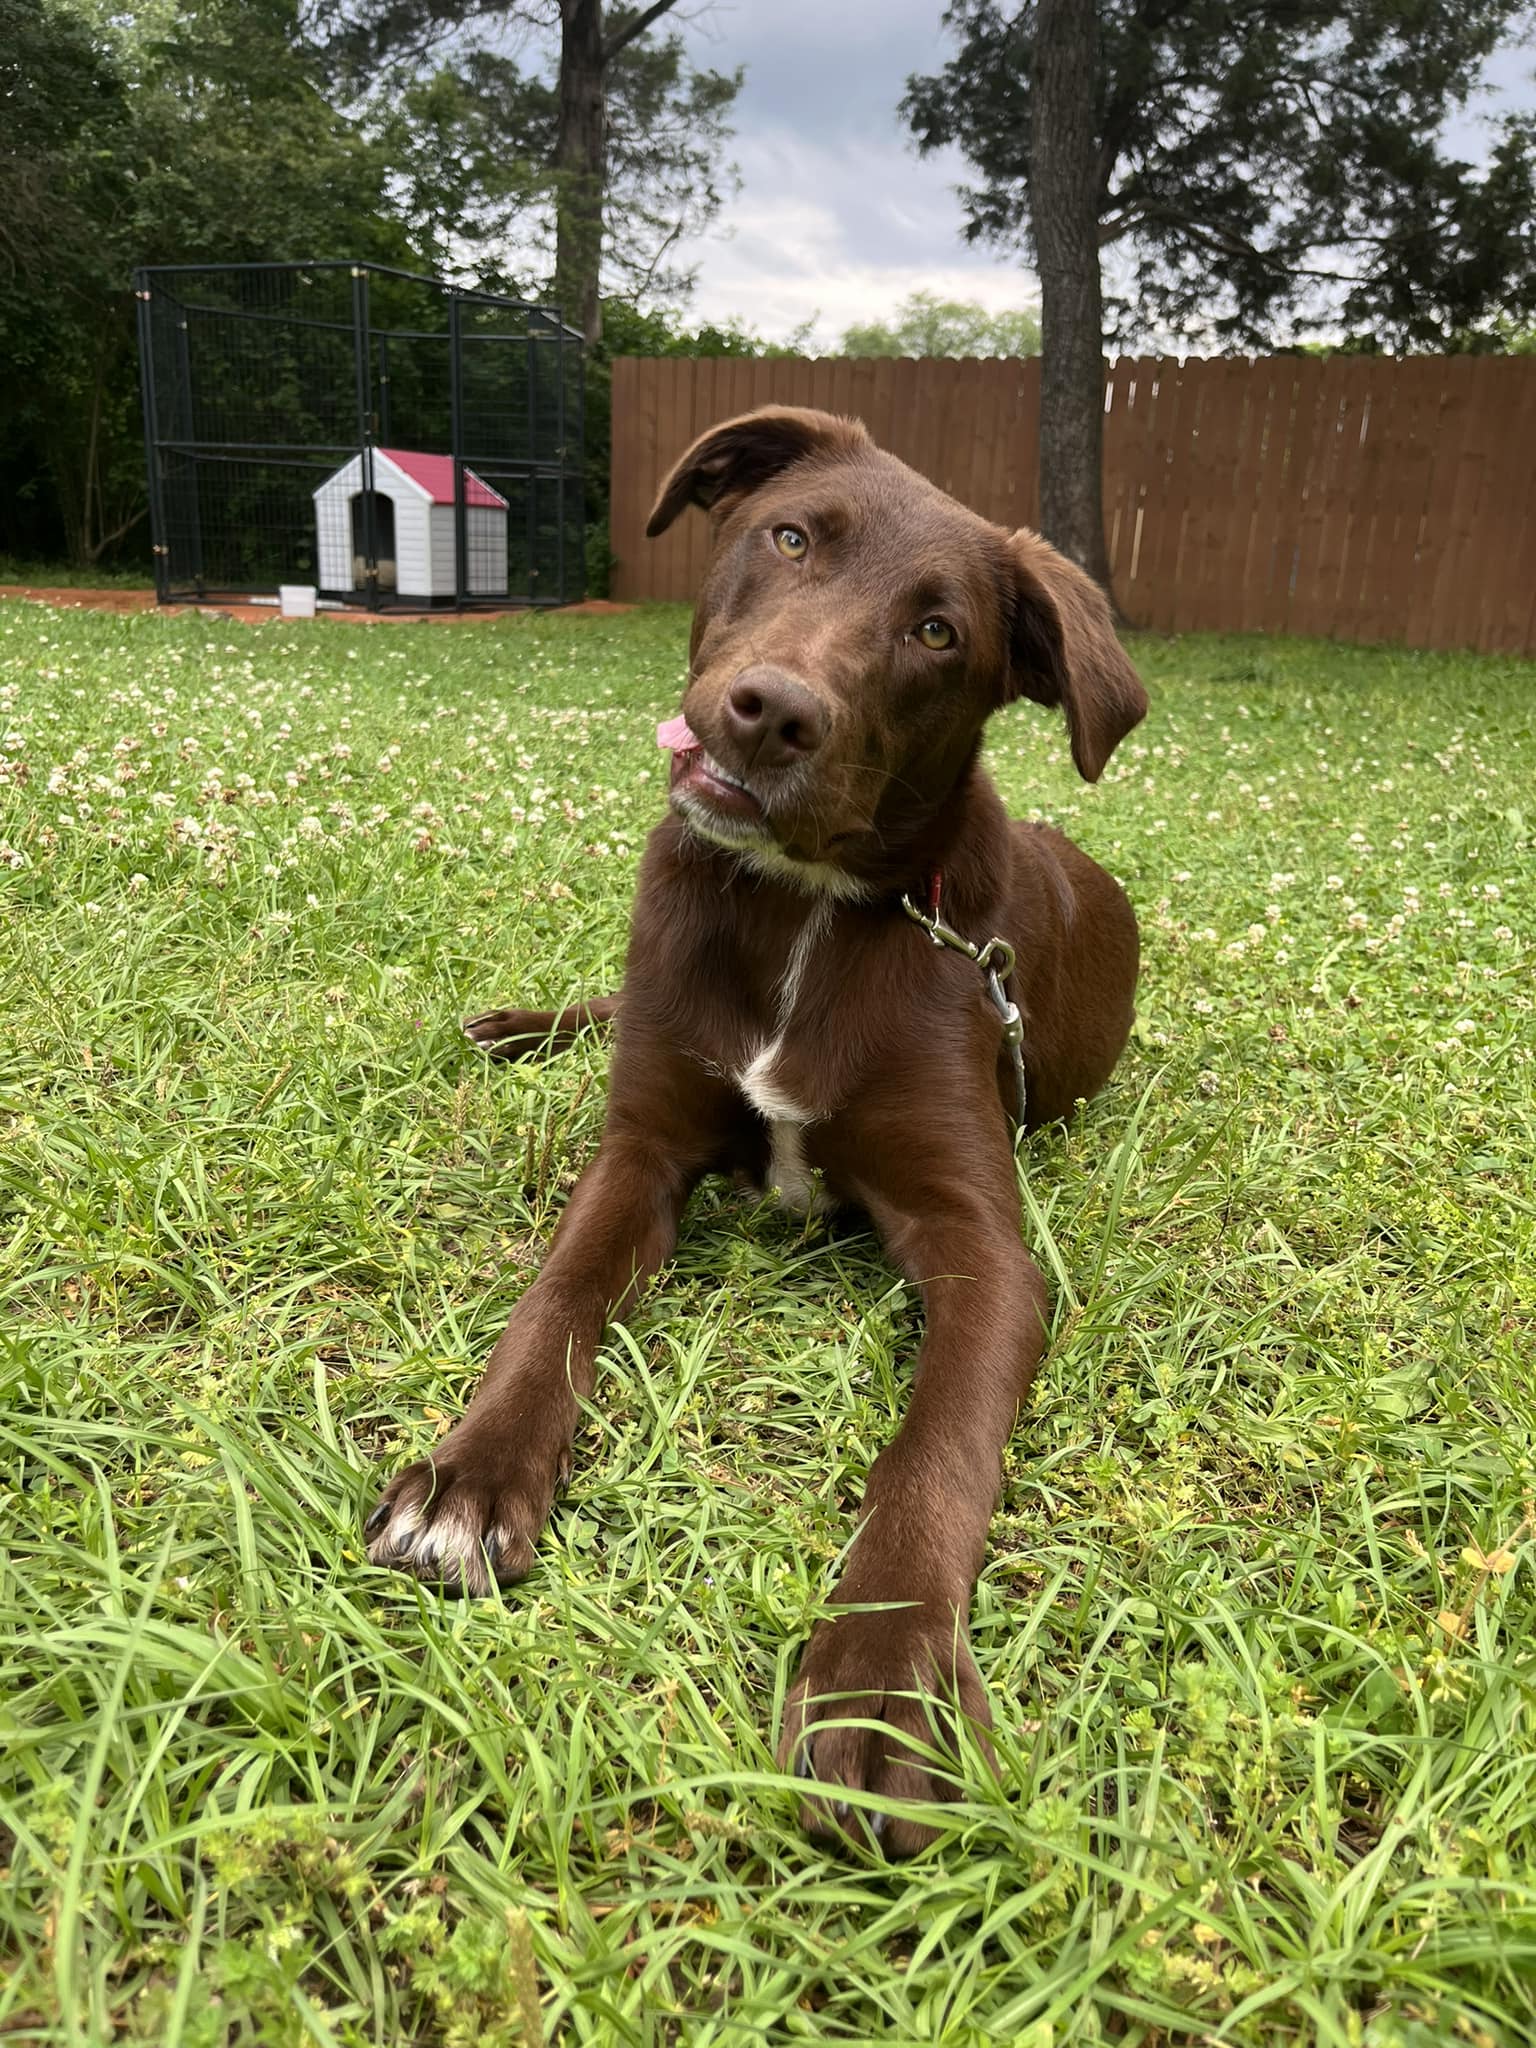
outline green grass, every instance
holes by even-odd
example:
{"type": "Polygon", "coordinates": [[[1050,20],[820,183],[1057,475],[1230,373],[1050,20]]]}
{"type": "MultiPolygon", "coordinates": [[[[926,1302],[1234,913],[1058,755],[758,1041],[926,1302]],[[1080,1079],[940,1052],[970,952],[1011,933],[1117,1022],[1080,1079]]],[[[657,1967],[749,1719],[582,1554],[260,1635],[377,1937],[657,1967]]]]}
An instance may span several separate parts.
{"type": "Polygon", "coordinates": [[[147,564],[131,564],[126,567],[106,567],[99,565],[78,565],[60,561],[23,558],[0,552],[0,585],[27,586],[39,589],[153,589],[153,576],[147,564]]]}
{"type": "Polygon", "coordinates": [[[365,1565],[357,1530],[379,1474],[426,1446],[457,1410],[601,1128],[604,1052],[596,1040],[542,1068],[493,1069],[460,1042],[461,1011],[614,986],[637,850],[661,803],[652,722],[676,708],[685,641],[680,611],[371,634],[0,607],[0,1434],[0,2034],[19,2043],[983,2043],[1526,2044],[1536,2028],[1535,986],[1536,667],[1240,639],[1140,643],[1154,713],[1096,789],[1074,782],[1056,722],[1029,706],[995,722],[991,761],[1014,807],[1056,816],[1129,885],[1147,940],[1139,1029],[1113,1085],[1077,1124],[1024,1145],[1025,1224],[1059,1291],[1054,1349],[1015,1441],[973,1627],[1004,1777],[974,1784],[933,1853],[906,1867],[831,1858],[805,1841],[771,1755],[774,1719],[872,1458],[897,1421],[917,1332],[914,1304],[865,1238],[826,1238],[714,1184],[694,1204],[677,1261],[606,1345],[574,1482],[530,1581],[500,1602],[461,1604],[365,1565]]]}

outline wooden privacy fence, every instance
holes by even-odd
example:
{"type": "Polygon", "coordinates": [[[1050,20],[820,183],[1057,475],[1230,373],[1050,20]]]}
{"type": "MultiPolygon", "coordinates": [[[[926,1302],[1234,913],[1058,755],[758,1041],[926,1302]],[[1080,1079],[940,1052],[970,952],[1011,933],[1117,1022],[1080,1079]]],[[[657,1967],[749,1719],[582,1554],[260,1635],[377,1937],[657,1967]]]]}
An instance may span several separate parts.
{"type": "MultiPolygon", "coordinates": [[[[1116,597],[1128,621],[1157,631],[1248,630],[1536,654],[1536,358],[1124,358],[1106,366],[1104,479],[1106,531],[1116,597]]],[[[1037,521],[1039,361],[622,359],[614,363],[611,543],[618,562],[613,595],[629,600],[692,598],[702,571],[708,535],[704,515],[691,511],[660,541],[646,541],[643,528],[660,477],[692,438],[716,421],[767,402],[817,407],[863,418],[876,440],[986,517],[1010,527],[1037,521]]]]}

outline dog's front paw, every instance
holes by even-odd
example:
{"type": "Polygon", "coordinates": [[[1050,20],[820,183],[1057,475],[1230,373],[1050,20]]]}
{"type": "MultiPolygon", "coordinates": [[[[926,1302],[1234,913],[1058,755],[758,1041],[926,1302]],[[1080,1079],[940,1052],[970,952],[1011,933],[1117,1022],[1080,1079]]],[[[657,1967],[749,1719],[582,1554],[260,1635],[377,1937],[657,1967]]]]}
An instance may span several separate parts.
{"type": "Polygon", "coordinates": [[[460,1428],[449,1435],[431,1457],[409,1464],[389,1483],[363,1526],[371,1563],[402,1569],[451,1591],[480,1596],[521,1579],[533,1568],[536,1544],[558,1487],[568,1474],[569,1457],[478,1440],[460,1428]]]}
{"type": "Polygon", "coordinates": [[[996,1769],[987,1733],[992,1718],[979,1672],[952,1609],[945,1602],[938,1611],[925,1607],[849,1613],[820,1624],[811,1637],[786,1704],[779,1766],[818,1784],[802,1808],[802,1822],[811,1833],[878,1842],[888,1855],[911,1854],[934,1839],[935,1830],[915,1820],[857,1809],[843,1794],[858,1789],[905,1801],[945,1802],[956,1796],[962,1772],[957,1727],[966,1722],[977,1732],[986,1761],[996,1769]]]}
{"type": "Polygon", "coordinates": [[[556,1021],[553,1013],[504,1007],[463,1020],[462,1030],[470,1042],[494,1057],[516,1060],[548,1046],[556,1021]]]}

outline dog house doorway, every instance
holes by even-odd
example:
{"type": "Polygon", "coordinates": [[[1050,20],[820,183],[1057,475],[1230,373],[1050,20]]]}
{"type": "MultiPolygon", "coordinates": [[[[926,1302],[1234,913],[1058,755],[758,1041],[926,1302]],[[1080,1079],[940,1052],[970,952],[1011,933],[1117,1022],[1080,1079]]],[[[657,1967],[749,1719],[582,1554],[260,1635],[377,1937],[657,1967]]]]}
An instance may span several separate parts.
{"type": "Polygon", "coordinates": [[[355,492],[351,498],[352,588],[357,591],[395,592],[397,586],[397,576],[394,503],[392,497],[377,490],[355,492]]]}

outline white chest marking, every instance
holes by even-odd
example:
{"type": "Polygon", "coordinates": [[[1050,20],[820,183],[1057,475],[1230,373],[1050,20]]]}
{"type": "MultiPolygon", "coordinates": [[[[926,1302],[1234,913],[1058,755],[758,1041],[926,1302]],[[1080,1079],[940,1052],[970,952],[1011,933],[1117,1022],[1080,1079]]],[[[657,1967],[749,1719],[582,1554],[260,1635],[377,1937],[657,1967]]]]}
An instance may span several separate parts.
{"type": "Polygon", "coordinates": [[[812,952],[824,934],[831,915],[831,906],[824,902],[817,904],[808,914],[793,944],[776,992],[776,1039],[780,1042],[799,996],[801,985],[812,952]]]}
{"type": "Polygon", "coordinates": [[[774,1037],[759,1049],[737,1080],[750,1103],[771,1126],[770,1182],[788,1205],[810,1212],[820,1205],[820,1195],[807,1162],[801,1131],[815,1113],[795,1100],[774,1078],[774,1069],[782,1051],[786,1033],[812,951],[826,929],[831,905],[819,904],[808,915],[795,940],[776,992],[776,1029],[774,1037]]]}
{"type": "Polygon", "coordinates": [[[774,1084],[771,1070],[783,1043],[777,1038],[764,1047],[740,1077],[739,1084],[753,1106],[770,1123],[771,1153],[768,1182],[787,1206],[812,1214],[820,1206],[821,1197],[805,1155],[802,1129],[811,1120],[805,1109],[774,1084]]]}
{"type": "Polygon", "coordinates": [[[738,1084],[758,1113],[772,1123],[784,1123],[799,1126],[811,1121],[811,1112],[800,1105],[775,1082],[772,1070],[782,1050],[782,1033],[760,1049],[749,1065],[739,1076],[738,1084]]]}
{"type": "Polygon", "coordinates": [[[827,1198],[806,1157],[800,1123],[776,1120],[771,1126],[771,1153],[768,1182],[785,1206],[806,1215],[818,1214],[827,1204],[827,1198]]]}

